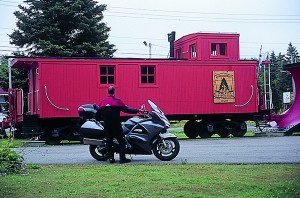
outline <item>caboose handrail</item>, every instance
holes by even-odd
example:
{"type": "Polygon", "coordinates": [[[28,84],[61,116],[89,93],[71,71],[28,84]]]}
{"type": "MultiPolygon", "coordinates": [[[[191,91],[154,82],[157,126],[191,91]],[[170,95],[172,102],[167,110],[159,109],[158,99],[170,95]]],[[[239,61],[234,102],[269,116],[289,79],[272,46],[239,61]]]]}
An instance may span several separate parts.
{"type": "Polygon", "coordinates": [[[245,106],[250,102],[252,98],[254,93],[254,88],[252,84],[251,86],[251,93],[250,97],[246,103],[239,105],[234,105],[237,107],[241,107],[245,106]]]}
{"type": "Polygon", "coordinates": [[[44,88],[45,90],[45,94],[47,99],[50,104],[56,108],[62,110],[66,110],[67,111],[70,109],[68,108],[63,108],[56,105],[50,100],[47,92],[47,87],[45,84],[44,88]]]}

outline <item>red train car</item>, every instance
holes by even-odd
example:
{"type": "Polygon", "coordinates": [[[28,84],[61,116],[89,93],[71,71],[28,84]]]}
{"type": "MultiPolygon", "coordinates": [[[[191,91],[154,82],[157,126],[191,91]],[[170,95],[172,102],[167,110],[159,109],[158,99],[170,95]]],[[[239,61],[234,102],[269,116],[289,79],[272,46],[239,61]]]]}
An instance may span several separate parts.
{"type": "Polygon", "coordinates": [[[29,87],[29,93],[22,94],[22,90],[14,89],[9,90],[11,108],[10,112],[15,123],[22,124],[22,134],[43,134],[49,143],[58,142],[63,139],[73,139],[77,136],[76,132],[80,124],[77,110],[80,105],[88,103],[96,104],[107,95],[107,87],[111,85],[115,86],[117,90],[117,96],[123,99],[128,106],[139,107],[150,99],[163,109],[168,118],[172,120],[189,120],[183,128],[188,137],[193,138],[199,136],[205,138],[217,133],[222,137],[226,137],[230,134],[237,136],[243,136],[247,129],[245,120],[254,120],[257,115],[268,114],[260,103],[257,79],[257,61],[249,61],[239,60],[239,34],[230,33],[198,33],[184,36],[173,43],[174,33],[169,35],[169,39],[172,53],[170,59],[111,59],[89,58],[45,58],[23,57],[13,59],[10,67],[19,68],[24,68],[28,69],[29,87]],[[24,94],[28,99],[28,111],[24,114],[22,105],[24,94]]]}

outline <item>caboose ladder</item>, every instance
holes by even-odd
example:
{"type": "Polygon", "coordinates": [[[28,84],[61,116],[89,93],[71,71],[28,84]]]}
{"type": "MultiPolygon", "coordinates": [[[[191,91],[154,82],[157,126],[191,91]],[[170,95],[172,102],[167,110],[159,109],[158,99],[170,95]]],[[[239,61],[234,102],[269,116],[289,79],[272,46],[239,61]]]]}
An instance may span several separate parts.
{"type": "Polygon", "coordinates": [[[265,108],[267,109],[271,109],[273,108],[272,97],[271,81],[270,74],[270,64],[267,64],[267,66],[265,65],[263,65],[264,81],[264,88],[265,108]]]}

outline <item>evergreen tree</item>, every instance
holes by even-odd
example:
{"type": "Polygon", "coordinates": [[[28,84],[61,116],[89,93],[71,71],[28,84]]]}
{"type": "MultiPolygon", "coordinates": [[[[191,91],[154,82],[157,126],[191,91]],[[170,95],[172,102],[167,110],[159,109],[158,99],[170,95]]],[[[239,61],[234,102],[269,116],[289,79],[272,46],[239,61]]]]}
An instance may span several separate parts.
{"type": "Polygon", "coordinates": [[[300,57],[296,48],[296,47],[293,46],[291,42],[288,45],[287,53],[286,58],[287,63],[293,63],[300,62],[300,57]]]}
{"type": "Polygon", "coordinates": [[[79,57],[83,56],[92,57],[112,57],[115,51],[114,46],[107,41],[110,29],[105,23],[101,22],[103,18],[103,12],[106,8],[106,5],[97,5],[97,1],[89,0],[25,0],[26,6],[19,5],[20,11],[13,12],[17,19],[17,29],[10,35],[11,43],[17,46],[27,48],[28,55],[35,56],[74,56],[79,57]]]}
{"type": "MultiPolygon", "coordinates": [[[[11,74],[12,72],[13,86],[15,88],[22,88],[26,94],[28,91],[28,83],[27,79],[28,75],[27,71],[24,69],[18,69],[12,68],[11,74]]],[[[8,72],[8,60],[7,58],[3,56],[1,59],[2,60],[0,66],[0,87],[7,91],[9,87],[8,72]]]]}
{"type": "Polygon", "coordinates": [[[4,56],[1,57],[0,70],[0,87],[6,91],[7,91],[8,85],[8,75],[7,60],[4,56]]]}
{"type": "Polygon", "coordinates": [[[270,56],[271,68],[270,67],[271,71],[271,81],[275,79],[276,79],[276,75],[279,71],[280,69],[277,67],[276,62],[277,62],[277,58],[274,51],[273,50],[270,56]]]}
{"type": "Polygon", "coordinates": [[[283,92],[290,91],[292,91],[292,82],[291,75],[287,72],[283,71],[283,66],[287,64],[286,57],[286,56],[280,53],[279,54],[276,59],[276,61],[275,63],[278,69],[277,69],[276,73],[275,88],[278,93],[278,96],[275,96],[278,98],[276,104],[274,104],[274,108],[275,106],[277,111],[283,109],[283,92]]]}

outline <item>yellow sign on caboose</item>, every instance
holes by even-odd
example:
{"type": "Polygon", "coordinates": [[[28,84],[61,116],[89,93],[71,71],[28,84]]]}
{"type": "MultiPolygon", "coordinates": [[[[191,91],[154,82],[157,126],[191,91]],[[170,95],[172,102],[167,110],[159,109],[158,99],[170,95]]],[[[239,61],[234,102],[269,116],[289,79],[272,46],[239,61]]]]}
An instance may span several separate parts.
{"type": "Polygon", "coordinates": [[[213,77],[214,103],[230,103],[235,102],[235,95],[234,76],[234,71],[213,71],[213,77]]]}

